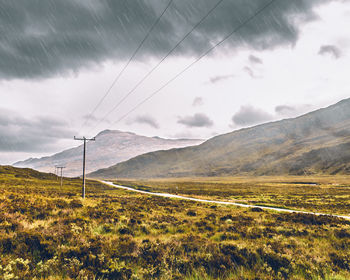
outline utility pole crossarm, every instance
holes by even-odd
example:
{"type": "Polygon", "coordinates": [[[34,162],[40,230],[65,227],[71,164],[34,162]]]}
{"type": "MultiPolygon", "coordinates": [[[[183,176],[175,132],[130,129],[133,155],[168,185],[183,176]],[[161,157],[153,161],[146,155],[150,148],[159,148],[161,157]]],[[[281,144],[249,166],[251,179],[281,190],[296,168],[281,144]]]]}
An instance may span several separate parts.
{"type": "Polygon", "coordinates": [[[83,178],[82,195],[83,200],[85,197],[85,175],[86,157],[86,141],[95,141],[95,137],[90,139],[85,137],[79,138],[75,136],[74,135],[74,140],[84,141],[83,150],[83,178]]]}
{"type": "Polygon", "coordinates": [[[75,136],[74,135],[74,140],[87,141],[95,141],[96,140],[95,137],[91,138],[87,138],[83,137],[84,138],[79,138],[75,136]]]}

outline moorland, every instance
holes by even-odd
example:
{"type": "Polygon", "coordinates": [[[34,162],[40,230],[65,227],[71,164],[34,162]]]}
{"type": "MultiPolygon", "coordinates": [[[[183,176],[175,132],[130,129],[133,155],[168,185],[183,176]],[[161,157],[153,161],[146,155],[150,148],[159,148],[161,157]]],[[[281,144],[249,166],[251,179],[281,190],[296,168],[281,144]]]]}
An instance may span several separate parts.
{"type": "Polygon", "coordinates": [[[316,176],[256,176],[234,177],[179,178],[155,179],[120,179],[112,181],[118,184],[146,191],[176,194],[204,199],[226,201],[263,206],[268,206],[329,214],[344,215],[350,215],[350,176],[337,175],[339,176],[320,175],[316,176]]]}
{"type": "MultiPolygon", "coordinates": [[[[308,214],[284,213],[263,210],[257,207],[250,209],[150,196],[112,188],[97,181],[88,181],[86,200],[80,199],[81,179],[65,179],[62,189],[55,175],[41,173],[28,169],[18,169],[10,167],[0,167],[0,279],[339,279],[350,279],[350,221],[328,216],[316,216],[308,214]]],[[[227,199],[228,192],[233,197],[238,191],[232,178],[226,180],[216,179],[194,183],[187,193],[186,179],[182,185],[174,182],[149,183],[134,181],[132,184],[165,191],[227,199]],[[201,183],[200,187],[205,193],[198,193],[197,184],[201,183]]],[[[277,177],[275,189],[271,189],[267,196],[277,195],[276,199],[287,202],[296,199],[307,201],[313,191],[307,191],[310,186],[295,184],[284,184],[277,177]],[[293,199],[281,199],[289,194],[293,199]],[[305,188],[307,197],[301,196],[305,188]]],[[[259,184],[251,182],[252,187],[236,199],[259,202],[259,198],[265,203],[262,192],[255,197],[254,192],[259,189],[259,184]]],[[[344,211],[349,202],[345,178],[338,190],[335,186],[330,195],[343,197],[344,211]]],[[[321,196],[316,203],[293,206],[307,208],[316,206],[327,211],[329,202],[321,196]]],[[[272,186],[271,182],[261,186],[268,189],[272,186]]],[[[322,184],[318,188],[332,188],[322,184]]],[[[310,200],[316,201],[317,192],[310,200]]],[[[340,212],[340,205],[333,210],[340,212]]],[[[248,179],[243,184],[249,185],[248,179]]]]}

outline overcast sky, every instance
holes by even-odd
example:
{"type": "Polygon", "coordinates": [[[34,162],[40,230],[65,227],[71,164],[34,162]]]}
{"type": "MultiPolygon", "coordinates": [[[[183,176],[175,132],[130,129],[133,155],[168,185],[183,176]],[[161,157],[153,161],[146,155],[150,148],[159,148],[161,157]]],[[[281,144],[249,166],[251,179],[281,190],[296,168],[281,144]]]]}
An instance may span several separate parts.
{"type": "Polygon", "coordinates": [[[145,135],[172,138],[204,138],[265,122],[296,116],[350,97],[349,66],[350,35],[348,29],[350,25],[350,1],[340,0],[276,0],[226,41],[124,118],[125,114],[163,86],[171,79],[272,0],[172,0],[115,1],[109,0],[48,0],[39,2],[34,0],[11,1],[0,0],[0,165],[31,157],[46,155],[80,144],[72,140],[74,135],[90,137],[105,129],[117,129],[145,135]],[[152,26],[164,11],[163,15],[122,75],[93,115],[91,113],[152,26]],[[124,101],[119,103],[140,81],[219,1],[220,3],[206,18],[124,101]],[[113,107],[117,107],[107,118],[103,118],[113,107]]]}

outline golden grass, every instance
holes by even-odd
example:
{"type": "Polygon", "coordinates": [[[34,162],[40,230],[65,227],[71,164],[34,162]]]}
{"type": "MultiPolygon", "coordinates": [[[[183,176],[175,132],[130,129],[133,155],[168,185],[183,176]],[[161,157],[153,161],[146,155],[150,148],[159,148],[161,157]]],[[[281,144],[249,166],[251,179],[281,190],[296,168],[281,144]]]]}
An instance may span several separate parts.
{"type": "MultiPolygon", "coordinates": [[[[232,206],[217,206],[209,204],[150,196],[111,188],[90,180],[87,185],[87,197],[83,202],[80,198],[81,180],[68,179],[62,189],[54,179],[22,178],[0,174],[0,279],[78,279],[268,279],[350,279],[350,221],[332,217],[297,214],[285,214],[267,211],[258,212],[232,206]]],[[[282,196],[292,196],[300,199],[304,193],[311,201],[308,205],[321,205],[323,200],[311,195],[311,190],[304,191],[298,187],[289,188],[280,185],[280,178],[228,178],[192,179],[187,178],[173,181],[157,180],[139,182],[154,190],[173,190],[175,185],[181,186],[176,191],[186,194],[227,199],[226,195],[239,199],[269,201],[274,198],[284,201],[282,196]],[[241,188],[250,185],[247,191],[241,188]]],[[[344,184],[346,179],[322,178],[321,190],[335,180],[344,184]]],[[[341,188],[333,191],[340,200],[348,193],[341,188]]],[[[282,180],[295,180],[283,176],[282,180]]]]}
{"type": "Polygon", "coordinates": [[[260,177],[229,177],[195,178],[163,179],[148,179],[142,180],[122,179],[114,180],[114,182],[124,185],[130,186],[149,191],[173,193],[207,199],[213,199],[268,206],[280,207],[331,214],[350,215],[350,176],[264,176],[260,177]]]}

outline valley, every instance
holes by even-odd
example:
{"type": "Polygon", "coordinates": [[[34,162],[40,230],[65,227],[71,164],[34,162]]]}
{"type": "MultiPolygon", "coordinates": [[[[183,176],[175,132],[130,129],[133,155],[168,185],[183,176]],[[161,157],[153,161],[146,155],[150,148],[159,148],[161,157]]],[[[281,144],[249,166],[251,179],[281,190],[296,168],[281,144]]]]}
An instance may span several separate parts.
{"type": "Polygon", "coordinates": [[[159,179],[125,179],[111,180],[116,184],[130,187],[148,192],[167,193],[208,200],[213,200],[243,204],[290,209],[301,211],[320,212],[327,214],[350,216],[350,176],[333,176],[325,175],[323,176],[254,176],[239,177],[181,178],[159,179]]]}
{"type": "MultiPolygon", "coordinates": [[[[81,180],[65,178],[62,189],[55,175],[42,173],[28,169],[19,169],[11,167],[0,167],[0,277],[7,279],[34,279],[126,279],[184,279],[188,280],[213,279],[339,279],[344,280],[350,278],[349,253],[350,221],[340,218],[298,213],[285,213],[257,208],[244,208],[231,205],[221,205],[148,195],[110,187],[97,181],[88,180],[86,200],[80,198],[81,180]]],[[[289,201],[295,201],[295,208],[341,212],[340,204],[333,209],[326,195],[337,197],[343,204],[342,210],[347,209],[348,197],[347,176],[318,178],[313,177],[199,178],[174,180],[122,181],[126,184],[149,191],[160,191],[213,199],[249,201],[268,204],[272,198],[275,205],[288,206],[289,201]]]]}
{"type": "Polygon", "coordinates": [[[349,75],[350,63],[350,34],[346,26],[350,26],[350,1],[340,0],[188,0],[86,1],[82,0],[0,1],[0,280],[350,280],[350,94],[349,75]]]}

